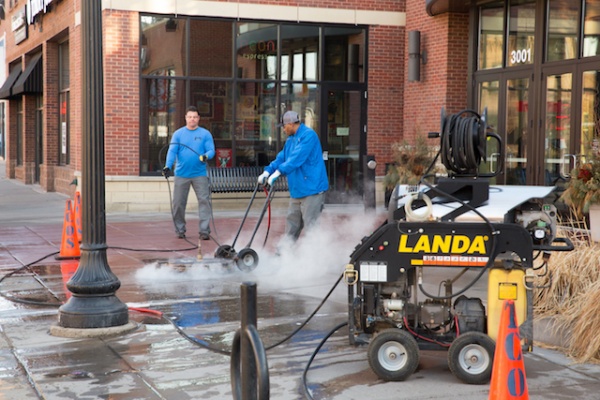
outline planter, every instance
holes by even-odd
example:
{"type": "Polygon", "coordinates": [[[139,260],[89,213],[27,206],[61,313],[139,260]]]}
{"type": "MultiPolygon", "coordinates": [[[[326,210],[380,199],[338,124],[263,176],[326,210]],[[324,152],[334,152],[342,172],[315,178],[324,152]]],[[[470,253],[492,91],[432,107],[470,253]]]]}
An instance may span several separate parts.
{"type": "Polygon", "coordinates": [[[590,232],[592,241],[596,242],[600,242],[600,204],[591,204],[589,207],[590,232]]]}

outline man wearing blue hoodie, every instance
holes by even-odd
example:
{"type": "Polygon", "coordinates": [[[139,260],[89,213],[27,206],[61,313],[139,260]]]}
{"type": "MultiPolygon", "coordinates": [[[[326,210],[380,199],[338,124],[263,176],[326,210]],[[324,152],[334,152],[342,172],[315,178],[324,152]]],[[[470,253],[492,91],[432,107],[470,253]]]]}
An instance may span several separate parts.
{"type": "Polygon", "coordinates": [[[315,224],[324,206],[325,193],[328,189],[329,185],[319,137],[314,130],[301,123],[298,113],[294,111],[287,111],[283,116],[281,125],[288,137],[283,148],[277,155],[275,160],[269,164],[258,178],[259,184],[267,184],[272,186],[280,175],[286,175],[290,194],[290,201],[286,221],[285,236],[293,241],[297,240],[304,227],[309,227],[315,224]]]}
{"type": "Polygon", "coordinates": [[[196,107],[191,106],[186,109],[185,119],[187,125],[179,129],[172,136],[163,173],[166,179],[172,174],[171,169],[176,161],[173,200],[173,216],[176,232],[179,238],[185,238],[186,228],[185,214],[190,186],[194,188],[198,203],[199,223],[199,235],[202,240],[208,240],[210,236],[210,191],[207,173],[207,162],[215,156],[215,148],[213,138],[209,131],[199,126],[200,117],[196,107]]]}

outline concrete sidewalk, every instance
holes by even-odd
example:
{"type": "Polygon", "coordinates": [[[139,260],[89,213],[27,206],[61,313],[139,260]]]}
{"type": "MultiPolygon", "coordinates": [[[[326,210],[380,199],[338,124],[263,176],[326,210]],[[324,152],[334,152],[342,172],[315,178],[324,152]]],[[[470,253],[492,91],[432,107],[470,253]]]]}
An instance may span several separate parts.
{"type": "MultiPolygon", "coordinates": [[[[382,220],[382,215],[367,215],[356,209],[328,208],[323,215],[323,230],[328,232],[316,241],[306,238],[281,258],[273,257],[273,244],[282,233],[284,224],[281,209],[273,214],[266,248],[262,248],[267,224],[262,225],[252,246],[260,256],[259,268],[249,273],[241,272],[227,260],[214,259],[212,255],[218,244],[210,241],[201,241],[205,262],[195,262],[197,238],[192,235],[189,242],[175,238],[169,215],[107,215],[107,262],[122,284],[116,295],[130,307],[129,318],[138,325],[136,330],[115,337],[72,339],[50,335],[48,330],[58,322],[57,307],[71,296],[65,285],[78,265],[78,261],[58,261],[51,256],[14,275],[4,277],[27,264],[59,250],[65,197],[8,180],[0,178],[0,304],[0,399],[232,399],[228,356],[206,349],[202,344],[228,351],[234,334],[240,325],[240,286],[245,282],[256,282],[258,286],[258,327],[262,342],[269,347],[288,336],[312,313],[335,283],[354,246],[382,220]],[[163,313],[161,317],[138,309],[146,309],[163,313]]],[[[328,340],[316,357],[307,375],[308,385],[314,399],[488,399],[489,387],[462,384],[449,372],[445,352],[423,352],[417,372],[404,382],[382,382],[369,368],[365,348],[349,346],[345,327],[328,340]]],[[[288,341],[267,351],[271,399],[305,399],[301,377],[308,361],[318,345],[334,326],[347,320],[347,289],[340,283],[308,325],[288,341]]],[[[597,399],[600,388],[600,366],[574,364],[559,352],[536,347],[533,353],[524,354],[530,399],[597,399]]],[[[243,211],[220,210],[215,204],[216,237],[223,244],[231,244],[239,227],[243,211]]],[[[238,242],[243,248],[256,222],[254,211],[238,242]]],[[[188,225],[197,223],[194,215],[190,215],[188,225]]]]}

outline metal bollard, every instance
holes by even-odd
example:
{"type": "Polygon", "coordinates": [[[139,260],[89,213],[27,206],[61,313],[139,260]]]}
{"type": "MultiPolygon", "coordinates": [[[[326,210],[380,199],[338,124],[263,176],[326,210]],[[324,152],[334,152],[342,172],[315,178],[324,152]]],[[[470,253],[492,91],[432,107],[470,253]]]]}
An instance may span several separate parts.
{"type": "Polygon", "coordinates": [[[256,328],[257,320],[257,311],[256,302],[257,294],[255,282],[244,282],[241,286],[241,328],[237,330],[233,341],[230,364],[232,391],[234,400],[267,400],[270,396],[268,365],[265,351],[256,328]]]}

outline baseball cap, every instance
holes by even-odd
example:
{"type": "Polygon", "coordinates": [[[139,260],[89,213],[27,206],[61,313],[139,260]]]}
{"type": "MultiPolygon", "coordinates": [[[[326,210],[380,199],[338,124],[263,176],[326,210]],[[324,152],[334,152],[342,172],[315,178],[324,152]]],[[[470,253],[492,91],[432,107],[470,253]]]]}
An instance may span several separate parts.
{"type": "Polygon", "coordinates": [[[300,122],[300,119],[298,113],[294,111],[288,111],[286,112],[285,112],[282,118],[282,122],[281,123],[277,125],[277,127],[281,127],[287,124],[300,122]]]}

